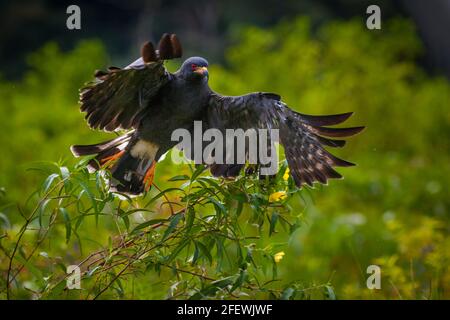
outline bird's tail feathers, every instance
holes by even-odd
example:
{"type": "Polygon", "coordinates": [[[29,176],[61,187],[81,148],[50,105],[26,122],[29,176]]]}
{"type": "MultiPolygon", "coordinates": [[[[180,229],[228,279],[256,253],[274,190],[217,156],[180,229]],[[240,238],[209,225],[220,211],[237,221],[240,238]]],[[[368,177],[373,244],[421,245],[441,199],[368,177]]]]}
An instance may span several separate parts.
{"type": "Polygon", "coordinates": [[[94,155],[96,155],[95,158],[91,159],[88,164],[88,168],[91,173],[98,170],[102,167],[111,167],[113,163],[119,159],[125,152],[125,149],[129,143],[132,136],[132,132],[130,132],[117,138],[96,144],[86,145],[74,145],[70,147],[71,151],[75,157],[94,155]]]}
{"type": "Polygon", "coordinates": [[[154,155],[138,154],[133,156],[131,150],[140,140],[132,140],[133,134],[131,132],[122,136],[101,143],[89,145],[77,145],[71,146],[72,153],[77,157],[82,156],[95,155],[95,157],[88,162],[88,168],[90,172],[94,172],[100,169],[108,169],[110,178],[108,178],[111,191],[123,193],[129,195],[138,195],[150,189],[154,177],[156,161],[154,159],[154,155]]]}

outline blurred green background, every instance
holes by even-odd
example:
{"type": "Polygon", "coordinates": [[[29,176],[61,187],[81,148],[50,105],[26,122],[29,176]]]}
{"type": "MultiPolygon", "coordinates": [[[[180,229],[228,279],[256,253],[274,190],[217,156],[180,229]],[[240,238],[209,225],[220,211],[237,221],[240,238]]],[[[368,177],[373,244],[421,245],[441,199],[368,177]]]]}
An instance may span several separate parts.
{"type": "MultiPolygon", "coordinates": [[[[308,114],[330,114],[355,111],[351,124],[367,126],[366,130],[336,154],[357,163],[357,167],[339,170],[346,178],[304,193],[307,205],[296,200],[291,203],[294,210],[304,210],[305,222],[291,238],[282,237],[275,240],[287,242],[285,255],[279,263],[279,276],[286,281],[298,280],[307,283],[323,283],[330,279],[340,299],[450,299],[450,199],[448,189],[450,173],[449,143],[450,129],[450,84],[446,77],[448,61],[442,61],[433,54],[433,41],[423,36],[427,31],[418,32],[418,20],[397,2],[396,6],[386,5],[387,15],[383,16],[382,29],[371,31],[366,28],[364,5],[342,0],[337,10],[326,1],[314,3],[306,1],[302,5],[282,6],[270,16],[254,2],[255,12],[233,15],[239,9],[220,1],[220,20],[218,36],[205,26],[209,37],[198,39],[198,34],[179,37],[189,54],[196,49],[210,61],[210,87],[221,94],[237,95],[254,91],[277,92],[292,109],[308,114]],[[372,264],[382,266],[382,290],[368,290],[366,286],[366,267],[372,264]]],[[[18,55],[17,64],[2,65],[4,76],[0,78],[0,144],[1,148],[0,165],[0,222],[2,238],[18,228],[18,206],[26,209],[26,200],[42,180],[42,176],[28,169],[37,161],[64,161],[69,164],[75,163],[69,152],[70,144],[99,142],[110,135],[89,130],[77,107],[78,88],[91,78],[94,70],[132,60],[138,56],[139,36],[124,50],[108,50],[115,45],[113,32],[105,39],[90,31],[84,31],[79,39],[73,39],[72,47],[55,36],[53,41],[39,43],[39,47],[18,55]]],[[[167,158],[158,167],[155,183],[164,186],[167,179],[185,169],[172,165],[167,158]]],[[[153,22],[152,32],[141,31],[147,25],[131,24],[154,41],[159,30],[171,32],[172,19],[160,24],[153,22]]],[[[138,290],[140,298],[164,298],[164,288],[152,289],[143,287],[138,290]]],[[[106,225],[92,228],[100,240],[114,231],[114,227],[106,225]]],[[[161,15],[174,11],[183,16],[185,6],[175,1],[172,8],[161,7],[161,15]]],[[[7,257],[0,252],[0,271],[5,272],[7,257]]],[[[200,20],[209,18],[199,6],[195,12],[200,20]]],[[[70,243],[64,248],[76,256],[77,248],[70,243]]],[[[125,46],[121,33],[116,40],[119,48],[125,46]]],[[[175,72],[177,63],[170,63],[167,68],[175,72]]],[[[146,8],[153,18],[159,13],[146,8]]],[[[15,44],[1,43],[6,48],[15,44]]]]}

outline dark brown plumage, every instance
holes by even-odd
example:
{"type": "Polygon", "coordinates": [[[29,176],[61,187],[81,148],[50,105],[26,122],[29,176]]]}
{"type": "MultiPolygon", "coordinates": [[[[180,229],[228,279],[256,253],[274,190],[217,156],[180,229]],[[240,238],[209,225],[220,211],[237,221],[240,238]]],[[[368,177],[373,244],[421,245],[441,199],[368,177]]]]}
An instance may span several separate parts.
{"type": "MultiPolygon", "coordinates": [[[[165,69],[164,60],[181,57],[182,47],[176,35],[163,34],[156,51],[151,42],[144,43],[141,50],[141,58],[123,69],[113,67],[105,71],[95,71],[95,79],[80,90],[80,109],[84,114],[90,128],[111,131],[122,129],[131,130],[127,134],[100,144],[84,146],[72,146],[72,151],[76,156],[97,155],[90,163],[90,169],[96,170],[102,167],[111,171],[112,177],[111,186],[113,190],[130,194],[140,194],[150,185],[154,175],[155,164],[162,155],[177,144],[169,138],[174,129],[185,128],[193,134],[193,121],[203,121],[203,130],[215,128],[225,134],[226,129],[279,129],[279,142],[284,148],[287,161],[295,184],[300,187],[306,184],[312,186],[314,182],[325,183],[330,179],[343,177],[333,168],[340,166],[351,166],[355,164],[335,157],[325,147],[343,147],[347,141],[338,138],[348,137],[360,132],[364,127],[338,128],[329,127],[346,121],[352,114],[351,112],[333,115],[313,116],[295,112],[282,102],[279,95],[272,93],[254,93],[232,97],[222,96],[212,91],[208,85],[207,61],[199,57],[193,57],[186,60],[178,71],[172,74],[165,69]]],[[[234,162],[233,164],[207,163],[213,176],[236,177],[245,165],[234,162]]],[[[246,171],[250,173],[265,167],[258,155],[257,164],[249,167],[246,171]]],[[[249,159],[249,147],[246,143],[245,160],[249,159]]],[[[224,149],[225,160],[231,155],[230,150],[224,149]]],[[[194,160],[194,155],[185,149],[186,156],[194,160]]],[[[267,139],[270,154],[272,142],[267,139]]],[[[262,141],[258,140],[256,146],[260,149],[262,141]]]]}
{"type": "MultiPolygon", "coordinates": [[[[334,125],[342,123],[350,117],[353,113],[347,113],[323,116],[316,116],[301,114],[290,109],[283,103],[278,95],[265,93],[254,93],[236,97],[226,97],[215,94],[211,95],[207,115],[209,128],[217,128],[222,131],[232,128],[243,128],[244,130],[252,128],[265,129],[279,129],[279,142],[283,145],[290,170],[296,184],[300,187],[304,184],[312,186],[314,182],[327,183],[328,179],[343,177],[332,168],[336,166],[353,166],[353,163],[337,158],[327,151],[323,146],[341,147],[345,144],[345,140],[334,140],[327,137],[347,137],[359,133],[365,127],[343,128],[334,128],[324,127],[324,125],[334,125]]],[[[243,165],[238,170],[235,165],[219,164],[212,164],[212,174],[218,176],[236,176],[243,165]]]]}
{"type": "Polygon", "coordinates": [[[148,63],[152,62],[157,61],[157,57],[153,44],[150,42],[145,42],[141,49],[141,55],[144,62],[144,63],[148,63]]]}

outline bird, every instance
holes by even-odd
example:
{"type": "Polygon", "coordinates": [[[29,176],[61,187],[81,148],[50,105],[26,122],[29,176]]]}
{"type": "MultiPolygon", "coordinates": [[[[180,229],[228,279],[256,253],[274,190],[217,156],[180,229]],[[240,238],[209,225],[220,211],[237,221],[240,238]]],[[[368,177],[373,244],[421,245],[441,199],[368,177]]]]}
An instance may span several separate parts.
{"type": "MultiPolygon", "coordinates": [[[[194,121],[201,121],[205,128],[214,128],[224,132],[228,129],[279,129],[279,142],[284,148],[290,175],[298,188],[316,183],[327,184],[329,179],[338,179],[343,177],[333,168],[337,166],[346,167],[356,165],[335,156],[324,147],[343,147],[347,141],[338,138],[353,136],[363,130],[363,126],[344,128],[329,127],[346,121],[353,113],[349,112],[330,115],[309,115],[297,112],[288,107],[277,93],[256,92],[238,96],[226,96],[215,92],[209,86],[208,60],[201,57],[188,57],[174,74],[165,69],[165,61],[182,57],[182,47],[177,35],[165,33],[161,38],[156,48],[152,42],[145,42],[141,48],[141,56],[125,68],[111,67],[106,71],[97,70],[94,74],[95,79],[81,87],[79,101],[80,107],[90,128],[112,132],[126,132],[113,139],[92,145],[72,145],[70,149],[75,157],[91,156],[88,166],[89,171],[110,170],[110,191],[137,197],[148,191],[153,183],[156,165],[163,155],[177,144],[171,138],[171,132],[182,127],[192,133],[194,121]]],[[[265,166],[258,162],[255,166],[244,163],[208,163],[207,166],[214,177],[233,178],[238,176],[244,167],[246,175],[265,166]]],[[[188,158],[193,159],[195,155],[185,152],[188,158]]],[[[248,146],[244,155],[248,158],[248,146]]]]}

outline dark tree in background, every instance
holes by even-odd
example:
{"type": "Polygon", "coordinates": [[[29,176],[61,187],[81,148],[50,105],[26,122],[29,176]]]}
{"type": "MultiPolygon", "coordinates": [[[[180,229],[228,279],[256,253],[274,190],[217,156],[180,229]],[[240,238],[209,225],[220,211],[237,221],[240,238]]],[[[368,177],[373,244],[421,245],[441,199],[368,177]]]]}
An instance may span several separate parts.
{"type": "Polygon", "coordinates": [[[371,4],[378,4],[382,10],[382,19],[397,16],[409,16],[415,21],[426,46],[426,57],[423,62],[431,72],[441,70],[450,77],[450,39],[446,33],[450,28],[450,3],[445,0],[436,0],[432,2],[417,0],[408,1],[328,0],[281,1],[277,0],[215,1],[152,0],[148,1],[136,0],[51,1],[47,0],[29,0],[7,1],[3,0],[0,4],[0,59],[1,63],[0,71],[6,78],[18,78],[25,68],[25,59],[27,52],[34,51],[48,41],[55,40],[66,50],[72,48],[77,41],[83,38],[99,38],[105,42],[115,62],[121,61],[125,64],[136,55],[136,48],[143,40],[156,39],[162,32],[171,32],[179,34],[188,55],[194,54],[207,56],[213,60],[223,62],[223,52],[241,25],[253,25],[267,27],[299,15],[308,15],[315,26],[334,19],[348,19],[354,17],[361,17],[362,23],[366,16],[366,7],[371,4]],[[75,31],[66,30],[66,7],[71,4],[78,4],[82,12],[82,29],[75,31]]]}
{"type": "Polygon", "coordinates": [[[416,0],[403,0],[402,3],[406,10],[417,25],[420,35],[427,49],[426,56],[426,64],[430,70],[442,70],[449,79],[450,77],[450,39],[449,35],[450,25],[450,1],[446,0],[438,0],[431,2],[416,0]]]}

